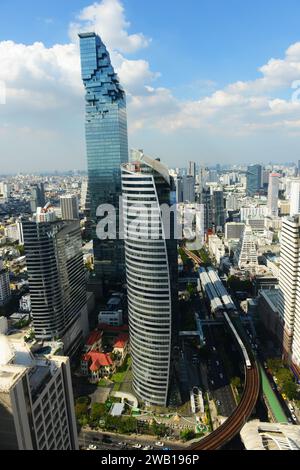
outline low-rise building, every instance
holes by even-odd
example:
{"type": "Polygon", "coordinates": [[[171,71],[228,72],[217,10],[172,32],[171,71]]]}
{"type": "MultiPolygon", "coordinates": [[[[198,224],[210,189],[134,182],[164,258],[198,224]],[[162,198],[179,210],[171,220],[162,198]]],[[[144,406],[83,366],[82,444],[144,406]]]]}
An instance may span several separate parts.
{"type": "Polygon", "coordinates": [[[91,382],[97,382],[102,378],[111,376],[115,370],[115,365],[111,355],[106,353],[94,351],[90,351],[82,356],[81,363],[81,371],[83,375],[88,376],[91,382]]]}
{"type": "Polygon", "coordinates": [[[119,355],[120,357],[120,362],[123,362],[129,350],[129,336],[127,333],[123,333],[118,336],[115,341],[113,347],[113,353],[119,355]]]}
{"type": "Polygon", "coordinates": [[[121,310],[112,311],[108,310],[102,310],[104,311],[100,311],[98,317],[98,321],[100,324],[103,323],[113,326],[121,326],[123,323],[123,311],[121,310]]]}
{"type": "Polygon", "coordinates": [[[87,353],[91,351],[97,351],[101,350],[102,346],[102,343],[103,331],[94,330],[89,336],[85,343],[84,350],[85,353],[87,353]]]}
{"type": "Polygon", "coordinates": [[[19,301],[19,307],[21,312],[30,313],[31,311],[31,305],[30,294],[25,294],[27,295],[22,296],[20,300],[19,301]]]}

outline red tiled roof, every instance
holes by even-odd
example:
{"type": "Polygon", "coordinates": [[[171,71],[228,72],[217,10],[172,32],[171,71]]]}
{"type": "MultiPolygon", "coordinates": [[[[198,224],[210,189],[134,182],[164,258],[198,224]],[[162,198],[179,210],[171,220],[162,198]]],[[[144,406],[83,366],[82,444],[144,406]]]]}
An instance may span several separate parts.
{"type": "Polygon", "coordinates": [[[120,349],[125,347],[127,342],[128,342],[129,336],[127,333],[123,333],[125,334],[120,334],[116,339],[114,343],[114,348],[120,348],[120,349]]]}
{"type": "Polygon", "coordinates": [[[95,331],[92,332],[86,342],[86,345],[91,346],[101,339],[103,332],[95,330],[95,331]]]}
{"type": "Polygon", "coordinates": [[[92,363],[90,366],[90,370],[92,371],[96,371],[100,369],[102,367],[111,366],[113,363],[113,361],[109,354],[98,352],[93,351],[83,355],[82,360],[87,362],[92,361],[92,363]]]}

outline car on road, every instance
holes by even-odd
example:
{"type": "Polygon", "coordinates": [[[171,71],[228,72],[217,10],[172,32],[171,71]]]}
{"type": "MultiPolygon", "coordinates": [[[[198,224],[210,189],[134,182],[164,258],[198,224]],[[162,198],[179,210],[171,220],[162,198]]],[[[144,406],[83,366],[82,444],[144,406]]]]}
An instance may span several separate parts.
{"type": "Polygon", "coordinates": [[[216,365],[219,366],[220,365],[219,361],[216,361],[216,365]]]}
{"type": "Polygon", "coordinates": [[[215,353],[216,349],[216,348],[213,346],[212,348],[215,353]]]}
{"type": "Polygon", "coordinates": [[[210,381],[213,386],[214,384],[214,380],[212,380],[210,381]]]}
{"type": "Polygon", "coordinates": [[[158,441],[154,444],[159,447],[163,447],[164,445],[164,443],[160,441],[158,441]]]}
{"type": "Polygon", "coordinates": [[[131,447],[133,448],[140,449],[142,448],[142,445],[140,444],[135,444],[131,447]]]}
{"type": "Polygon", "coordinates": [[[91,443],[88,447],[88,450],[97,450],[97,446],[96,446],[92,444],[91,443]]]}
{"type": "Polygon", "coordinates": [[[224,377],[222,373],[219,374],[219,375],[222,380],[224,377]]]}
{"type": "Polygon", "coordinates": [[[297,419],[294,413],[293,412],[292,417],[293,421],[296,422],[297,422],[297,419]]]}
{"type": "Polygon", "coordinates": [[[217,400],[216,403],[218,406],[221,406],[221,404],[220,400],[217,400]]]}
{"type": "Polygon", "coordinates": [[[148,446],[144,446],[142,450],[147,450],[145,451],[150,450],[151,450],[151,446],[147,445],[148,446]]]}
{"type": "Polygon", "coordinates": [[[110,437],[106,435],[103,435],[102,440],[103,443],[112,443],[112,441],[110,437]]]}

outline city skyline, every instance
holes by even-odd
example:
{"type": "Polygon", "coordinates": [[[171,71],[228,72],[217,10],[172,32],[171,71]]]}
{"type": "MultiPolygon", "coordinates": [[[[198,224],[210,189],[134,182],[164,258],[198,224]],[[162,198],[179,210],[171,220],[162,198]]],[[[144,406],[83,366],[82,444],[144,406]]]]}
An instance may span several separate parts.
{"type": "MultiPolygon", "coordinates": [[[[36,0],[3,2],[0,20],[0,153],[3,163],[0,169],[0,450],[80,450],[109,451],[109,462],[134,465],[144,459],[121,457],[124,450],[144,450],[145,464],[199,463],[201,450],[300,450],[300,158],[297,145],[300,134],[300,45],[297,18],[300,6],[293,0],[271,4],[264,0],[243,4],[238,0],[188,0],[184,6],[175,1],[103,0],[76,0],[46,4],[36,0]],[[185,451],[190,454],[170,456],[170,451],[185,451]]],[[[99,454],[101,464],[109,463],[99,454]]]]}
{"type": "MultiPolygon", "coordinates": [[[[201,33],[192,28],[195,19],[188,19],[185,12],[180,24],[179,5],[172,5],[174,25],[168,24],[169,36],[165,31],[166,24],[162,20],[155,26],[148,6],[138,6],[136,0],[103,0],[94,4],[75,0],[70,11],[66,5],[60,7],[55,1],[51,8],[38,6],[32,1],[24,15],[31,14],[27,27],[7,30],[1,23],[0,62],[6,63],[0,73],[0,82],[6,86],[6,104],[0,104],[1,154],[3,172],[11,172],[21,164],[25,171],[37,171],[74,168],[85,169],[84,132],[82,126],[83,108],[77,33],[89,29],[99,33],[111,54],[113,63],[128,96],[129,147],[147,148],[147,153],[160,156],[168,166],[184,166],[189,159],[204,163],[278,162],[285,160],[287,152],[291,160],[298,160],[298,144],[300,107],[298,97],[300,73],[300,49],[294,19],[299,8],[296,2],[291,0],[285,12],[280,5],[273,6],[271,13],[263,4],[260,8],[261,20],[256,15],[257,4],[245,9],[234,2],[226,8],[217,2],[210,6],[206,3],[190,2],[201,23],[213,19],[218,27],[214,36],[205,24],[201,33]],[[239,45],[235,42],[233,33],[228,35],[228,26],[221,21],[221,13],[233,23],[239,36],[239,45]],[[263,44],[251,33],[246,34],[241,28],[249,22],[253,23],[256,36],[265,39],[263,44]],[[266,26],[263,22],[271,14],[273,23],[266,26]],[[178,24],[181,28],[180,40],[176,35],[178,24]],[[145,22],[144,13],[150,21],[145,22]],[[189,46],[189,54],[184,53],[189,46]]],[[[2,18],[9,19],[13,13],[12,8],[5,4],[2,18]]],[[[167,2],[161,10],[167,12],[167,2]]]]}

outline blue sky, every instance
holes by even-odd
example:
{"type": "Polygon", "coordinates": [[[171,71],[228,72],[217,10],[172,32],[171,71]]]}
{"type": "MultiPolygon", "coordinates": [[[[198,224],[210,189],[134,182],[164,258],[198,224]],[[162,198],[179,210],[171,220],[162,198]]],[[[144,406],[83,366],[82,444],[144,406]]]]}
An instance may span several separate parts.
{"type": "MultiPolygon", "coordinates": [[[[127,35],[139,34],[146,38],[139,46],[123,50],[121,42],[105,33],[112,57],[128,90],[128,107],[130,142],[132,146],[144,147],[146,151],[161,155],[169,165],[176,166],[192,158],[199,162],[251,161],[285,161],[298,159],[300,111],[298,103],[291,104],[292,83],[300,77],[300,53],[297,46],[300,40],[300,2],[296,0],[256,0],[252,1],[228,0],[187,0],[183,2],[167,0],[104,0],[96,3],[108,5],[111,31],[120,26],[120,17],[131,24],[123,27],[127,35]],[[238,82],[248,84],[246,92],[227,89],[238,82]],[[135,63],[143,68],[138,77],[131,75],[135,63]],[[267,65],[265,84],[258,81],[264,76],[259,68],[267,65]],[[280,75],[276,65],[269,64],[272,58],[279,61],[280,75]],[[168,131],[161,132],[162,115],[168,131]],[[226,126],[228,119],[232,121],[230,131],[226,126]],[[285,53],[293,45],[292,55],[285,53]]],[[[48,113],[45,103],[43,109],[44,115],[35,112],[42,104],[30,109],[29,98],[26,107],[23,95],[34,92],[29,84],[23,87],[21,79],[12,82],[7,75],[0,77],[5,82],[8,92],[7,105],[0,108],[0,133],[2,125],[4,138],[0,144],[0,156],[18,154],[20,148],[9,135],[17,125],[17,132],[22,129],[22,150],[29,153],[24,170],[46,169],[48,159],[40,159],[37,150],[42,145],[50,144],[51,152],[58,152],[57,167],[84,167],[85,161],[83,135],[79,130],[82,125],[81,97],[75,92],[74,99],[56,116],[60,129],[56,129],[55,111],[48,113]],[[68,119],[68,107],[74,105],[75,111],[66,125],[64,142],[61,128],[68,119]],[[22,93],[22,106],[11,98],[22,93]],[[21,123],[24,110],[28,110],[27,122],[21,123]],[[74,142],[70,142],[74,128],[78,132],[74,142]],[[57,135],[57,149],[53,139],[57,135]]],[[[50,61],[52,73],[55,60],[49,59],[48,53],[55,44],[70,45],[70,23],[76,22],[81,27],[87,20],[79,19],[80,12],[92,5],[93,1],[69,0],[47,2],[31,0],[1,0],[0,44],[10,40],[14,43],[11,53],[22,44],[28,46],[24,59],[27,73],[36,73],[30,68],[33,62],[37,68],[39,57],[29,49],[34,42],[43,42],[40,65],[42,72],[47,66],[47,80],[55,88],[48,69],[50,61]]],[[[0,68],[7,64],[14,70],[13,60],[4,55],[0,56],[0,68]]],[[[96,28],[101,35],[103,13],[99,13],[96,28]]],[[[61,82],[57,87],[59,98],[63,93],[61,82]]],[[[11,163],[3,161],[3,167],[10,171],[11,163]]],[[[53,94],[50,101],[55,99],[55,90],[51,88],[53,94]]],[[[19,64],[21,78],[22,72],[23,64],[19,64]]],[[[40,88],[45,80],[41,76],[40,88]]],[[[71,74],[69,69],[63,73],[71,74]]]]}

